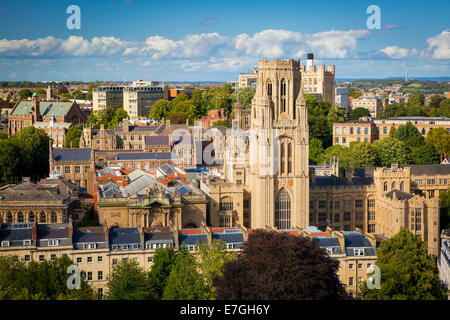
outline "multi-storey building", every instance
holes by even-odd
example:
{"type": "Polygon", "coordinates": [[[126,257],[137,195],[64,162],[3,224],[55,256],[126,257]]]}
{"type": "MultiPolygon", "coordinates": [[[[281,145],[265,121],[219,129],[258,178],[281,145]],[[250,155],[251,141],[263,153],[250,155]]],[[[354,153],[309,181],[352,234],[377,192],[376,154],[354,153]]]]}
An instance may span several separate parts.
{"type": "Polygon", "coordinates": [[[248,87],[252,86],[256,88],[258,68],[253,68],[252,72],[250,73],[240,73],[239,76],[238,88],[248,87]]]}
{"type": "Polygon", "coordinates": [[[372,118],[377,118],[377,117],[383,109],[383,108],[387,102],[387,99],[386,99],[381,96],[360,96],[359,98],[355,99],[352,100],[352,108],[353,110],[357,108],[363,108],[368,110],[372,118]]]}
{"type": "MultiPolygon", "coordinates": [[[[442,285],[445,289],[450,290],[450,229],[442,230],[441,237],[441,243],[440,254],[437,262],[439,271],[439,277],[442,285]]],[[[447,294],[449,296],[449,290],[447,294]]]]}
{"type": "Polygon", "coordinates": [[[336,87],[335,90],[335,104],[340,106],[346,109],[348,109],[350,102],[348,95],[348,88],[346,87],[336,87]]]}
{"type": "Polygon", "coordinates": [[[156,101],[160,99],[164,99],[168,100],[168,90],[167,86],[153,85],[149,86],[139,85],[138,86],[128,87],[123,87],[123,109],[127,112],[130,119],[148,118],[151,109],[153,105],[156,101]]]}
{"type": "Polygon", "coordinates": [[[103,87],[93,88],[92,92],[93,104],[93,111],[99,111],[103,110],[107,108],[113,108],[115,109],[122,108],[124,104],[123,97],[123,88],[125,87],[119,86],[101,86],[103,87]]]}
{"type": "Polygon", "coordinates": [[[450,118],[434,117],[394,117],[394,118],[370,120],[348,121],[340,123],[333,123],[333,144],[339,144],[343,146],[349,146],[352,141],[362,141],[371,142],[388,137],[392,127],[396,128],[409,122],[415,126],[424,139],[431,129],[442,127],[450,133],[450,118]]]}

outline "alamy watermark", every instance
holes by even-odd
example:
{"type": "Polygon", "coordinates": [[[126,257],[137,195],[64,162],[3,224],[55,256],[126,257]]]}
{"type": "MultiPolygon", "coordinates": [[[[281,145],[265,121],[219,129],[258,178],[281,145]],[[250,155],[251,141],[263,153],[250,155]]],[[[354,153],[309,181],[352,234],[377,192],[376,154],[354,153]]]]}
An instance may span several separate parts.
{"type": "Polygon", "coordinates": [[[71,5],[67,7],[66,12],[66,13],[70,15],[67,19],[66,21],[66,25],[69,30],[77,29],[81,29],[81,10],[79,6],[77,5],[71,5]]]}

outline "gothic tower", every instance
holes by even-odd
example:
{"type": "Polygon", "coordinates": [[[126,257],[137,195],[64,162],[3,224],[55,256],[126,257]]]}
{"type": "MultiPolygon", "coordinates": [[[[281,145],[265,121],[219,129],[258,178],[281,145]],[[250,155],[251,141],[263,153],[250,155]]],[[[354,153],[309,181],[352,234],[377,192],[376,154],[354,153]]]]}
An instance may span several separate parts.
{"type": "Polygon", "coordinates": [[[39,98],[36,92],[34,92],[32,99],[32,115],[33,123],[40,121],[42,121],[42,117],[40,111],[40,107],[39,98]]]}
{"type": "Polygon", "coordinates": [[[252,101],[250,145],[250,175],[251,205],[251,228],[262,228],[270,226],[280,229],[289,229],[299,225],[306,227],[309,223],[309,194],[308,145],[309,138],[306,102],[303,93],[299,60],[275,60],[260,60],[258,66],[257,89],[252,101]]]}

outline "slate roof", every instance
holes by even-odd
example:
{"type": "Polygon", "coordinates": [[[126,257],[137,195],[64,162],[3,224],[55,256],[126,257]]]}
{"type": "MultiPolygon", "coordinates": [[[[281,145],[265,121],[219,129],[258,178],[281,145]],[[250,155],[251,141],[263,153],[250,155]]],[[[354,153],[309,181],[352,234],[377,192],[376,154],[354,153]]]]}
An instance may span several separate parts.
{"type": "MultiPolygon", "coordinates": [[[[160,127],[156,125],[142,126],[136,126],[130,125],[129,127],[129,131],[154,131],[158,129],[160,127]]],[[[118,131],[123,131],[123,126],[117,126],[115,130],[118,131]]]]}
{"type": "Polygon", "coordinates": [[[313,237],[313,240],[318,243],[320,247],[340,247],[340,245],[339,241],[337,237],[324,237],[321,236],[317,237],[313,237]]]}
{"type": "MultiPolygon", "coordinates": [[[[45,101],[39,103],[40,114],[43,116],[53,116],[58,117],[65,116],[69,111],[74,103],[72,102],[43,102],[45,101]]],[[[11,115],[23,115],[28,114],[32,112],[32,101],[20,101],[14,109],[11,115]]]]}
{"type": "Polygon", "coordinates": [[[162,243],[160,242],[167,243],[173,243],[174,241],[174,236],[172,232],[161,232],[155,231],[153,232],[145,232],[144,235],[144,242],[157,243],[162,243]]]}
{"type": "Polygon", "coordinates": [[[77,243],[92,243],[105,242],[105,233],[103,232],[84,232],[76,231],[73,236],[73,240],[74,244],[77,243]]]}
{"type": "Polygon", "coordinates": [[[0,191],[0,201],[33,201],[40,202],[57,201],[61,201],[65,199],[63,195],[58,194],[49,188],[44,187],[31,182],[27,181],[13,187],[0,191]]]}
{"type": "Polygon", "coordinates": [[[150,146],[151,145],[169,145],[169,136],[146,136],[144,139],[146,145],[150,146]]]}
{"type": "Polygon", "coordinates": [[[393,199],[395,192],[395,198],[399,200],[408,200],[413,197],[414,197],[414,195],[406,192],[401,191],[397,189],[394,189],[385,194],[385,196],[391,198],[389,199],[393,199]]]}
{"type": "Polygon", "coordinates": [[[368,185],[373,184],[373,178],[367,177],[361,177],[355,176],[353,177],[351,182],[350,182],[345,178],[341,178],[333,176],[316,176],[315,179],[315,183],[311,182],[310,185],[314,187],[315,186],[339,186],[362,185],[368,185]]]}
{"type": "Polygon", "coordinates": [[[431,164],[427,165],[408,165],[403,167],[410,167],[411,176],[412,175],[450,175],[450,165],[440,164],[431,164]]]}
{"type": "Polygon", "coordinates": [[[212,239],[215,239],[224,241],[226,243],[242,243],[244,242],[244,238],[242,233],[240,232],[234,232],[236,233],[228,232],[230,233],[224,232],[226,233],[212,233],[212,239]]]}
{"type": "Polygon", "coordinates": [[[180,247],[182,244],[191,245],[195,245],[198,243],[208,242],[206,234],[179,234],[179,239],[180,247]]]}
{"type": "Polygon", "coordinates": [[[3,241],[8,241],[10,242],[10,246],[17,245],[23,245],[23,240],[32,240],[32,229],[31,227],[27,228],[13,229],[10,228],[6,229],[9,225],[10,224],[1,224],[0,235],[0,242],[3,241]],[[17,243],[13,243],[17,241],[19,242],[17,243]]]}
{"type": "Polygon", "coordinates": [[[115,160],[171,160],[172,158],[172,153],[168,152],[164,153],[120,153],[117,155],[115,160]]]}
{"type": "Polygon", "coordinates": [[[42,239],[60,239],[69,238],[69,224],[37,224],[37,238],[41,240],[42,239]]]}
{"type": "Polygon", "coordinates": [[[91,149],[89,148],[66,148],[62,149],[53,149],[53,157],[55,161],[87,161],[91,160],[91,149]]]}
{"type": "Polygon", "coordinates": [[[111,228],[109,231],[109,239],[110,245],[125,244],[133,244],[140,243],[140,234],[138,229],[136,228],[111,228]]]}

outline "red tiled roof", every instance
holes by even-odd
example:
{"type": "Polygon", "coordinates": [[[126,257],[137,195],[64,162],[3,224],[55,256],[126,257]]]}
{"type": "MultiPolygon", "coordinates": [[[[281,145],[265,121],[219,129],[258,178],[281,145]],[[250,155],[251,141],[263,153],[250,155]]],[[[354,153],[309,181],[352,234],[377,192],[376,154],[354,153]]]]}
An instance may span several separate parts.
{"type": "Polygon", "coordinates": [[[184,234],[202,234],[202,229],[198,228],[194,229],[181,229],[180,228],[179,233],[184,234]]]}

